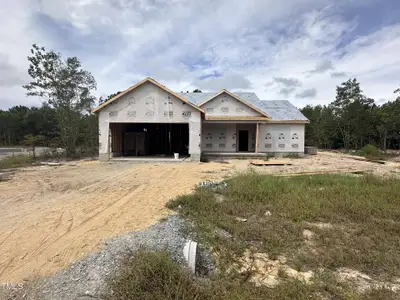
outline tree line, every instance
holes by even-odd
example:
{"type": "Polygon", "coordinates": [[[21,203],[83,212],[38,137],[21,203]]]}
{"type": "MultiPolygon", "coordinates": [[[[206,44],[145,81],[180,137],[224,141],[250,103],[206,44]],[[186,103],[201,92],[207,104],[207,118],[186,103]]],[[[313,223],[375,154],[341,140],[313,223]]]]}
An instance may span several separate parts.
{"type": "MultiPolygon", "coordinates": [[[[310,121],[306,126],[306,145],[309,145],[327,149],[336,149],[340,148],[351,149],[360,149],[368,144],[374,145],[384,150],[389,149],[400,149],[400,96],[394,101],[390,101],[381,105],[376,105],[375,100],[364,95],[357,79],[350,79],[336,88],[336,98],[328,105],[305,106],[301,111],[310,121]]],[[[400,90],[398,88],[394,93],[399,94],[400,90]]]]}
{"type": "MultiPolygon", "coordinates": [[[[45,103],[40,107],[15,106],[7,110],[0,110],[0,146],[11,146],[22,145],[32,147],[40,146],[54,148],[66,148],[61,139],[61,133],[55,109],[45,103]]],[[[76,142],[76,149],[80,151],[71,155],[82,154],[92,155],[98,153],[98,117],[94,114],[82,114],[79,119],[79,125],[78,134],[76,142]]]]}
{"type": "MultiPolygon", "coordinates": [[[[95,98],[92,93],[96,88],[96,82],[91,73],[83,69],[78,58],[70,57],[64,60],[59,53],[48,51],[42,47],[33,44],[30,57],[28,55],[29,67],[28,72],[33,81],[23,86],[29,96],[39,97],[44,100],[43,105],[38,107],[15,106],[7,110],[0,110],[0,146],[7,146],[17,145],[59,147],[65,149],[67,156],[74,156],[78,151],[82,153],[95,154],[98,150],[98,117],[90,111],[95,103],[95,98]]],[[[350,79],[336,88],[336,99],[328,105],[305,106],[301,111],[310,121],[306,126],[306,145],[329,149],[345,148],[350,149],[359,149],[368,144],[373,144],[383,149],[400,149],[400,96],[394,101],[390,101],[381,105],[377,105],[374,100],[364,95],[361,89],[360,84],[356,79],[350,79]]],[[[116,93],[99,99],[100,104],[121,92],[116,93]]],[[[394,92],[400,95],[400,88],[394,92]]],[[[201,92],[198,88],[195,92],[201,92]]]]}

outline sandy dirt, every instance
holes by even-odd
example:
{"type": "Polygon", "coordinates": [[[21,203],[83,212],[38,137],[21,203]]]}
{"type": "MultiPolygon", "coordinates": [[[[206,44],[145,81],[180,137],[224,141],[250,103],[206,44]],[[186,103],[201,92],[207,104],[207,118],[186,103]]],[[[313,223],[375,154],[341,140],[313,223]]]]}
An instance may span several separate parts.
{"type": "MultiPolygon", "coordinates": [[[[260,173],[267,174],[286,174],[306,172],[327,172],[335,170],[338,171],[367,171],[380,176],[400,176],[400,162],[389,161],[384,164],[385,165],[364,161],[355,160],[354,158],[359,158],[349,155],[341,154],[330,152],[319,152],[318,155],[309,156],[305,158],[296,159],[284,158],[277,158],[276,160],[283,162],[285,161],[292,164],[291,166],[250,166],[248,160],[235,160],[229,162],[235,165],[236,170],[243,171],[250,168],[260,173]]],[[[271,161],[275,160],[274,157],[271,161]]]]}
{"type": "Polygon", "coordinates": [[[52,274],[101,246],[104,240],[133,230],[140,231],[155,223],[161,218],[171,213],[164,207],[168,200],[182,194],[190,192],[199,181],[221,179],[230,169],[227,164],[213,163],[202,164],[196,163],[160,164],[104,163],[93,161],[55,167],[46,166],[26,168],[15,173],[11,180],[0,183],[0,282],[20,282],[25,279],[31,279],[40,276],[52,274]]]}
{"type": "MultiPolygon", "coordinates": [[[[20,282],[25,279],[33,279],[39,276],[50,275],[99,248],[107,239],[132,231],[140,231],[155,223],[163,217],[172,213],[165,208],[165,204],[172,198],[191,191],[200,181],[220,179],[235,172],[250,169],[249,160],[230,160],[229,163],[208,163],[136,164],[129,162],[102,163],[97,161],[77,162],[55,167],[50,166],[32,167],[19,170],[13,175],[11,180],[0,183],[0,282],[20,282]]],[[[293,166],[250,167],[261,173],[294,173],[308,171],[340,169],[370,170],[380,175],[400,175],[400,163],[391,162],[384,165],[357,161],[343,155],[331,153],[319,153],[318,155],[300,159],[289,159],[293,166]]]]}

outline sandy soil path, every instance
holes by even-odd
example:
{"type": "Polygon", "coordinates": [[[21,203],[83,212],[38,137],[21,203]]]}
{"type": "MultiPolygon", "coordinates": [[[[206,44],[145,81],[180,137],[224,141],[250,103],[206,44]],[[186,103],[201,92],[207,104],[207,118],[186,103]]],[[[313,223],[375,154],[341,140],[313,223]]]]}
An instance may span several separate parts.
{"type": "Polygon", "coordinates": [[[140,231],[155,223],[161,218],[171,213],[165,207],[165,203],[178,195],[190,192],[197,183],[204,180],[212,180],[222,178],[231,170],[227,164],[213,163],[201,164],[195,163],[163,164],[102,163],[94,161],[54,167],[47,166],[27,168],[16,173],[10,181],[0,183],[0,282],[20,282],[25,279],[32,279],[38,276],[49,275],[63,268],[101,246],[104,240],[133,230],[140,231]]]}

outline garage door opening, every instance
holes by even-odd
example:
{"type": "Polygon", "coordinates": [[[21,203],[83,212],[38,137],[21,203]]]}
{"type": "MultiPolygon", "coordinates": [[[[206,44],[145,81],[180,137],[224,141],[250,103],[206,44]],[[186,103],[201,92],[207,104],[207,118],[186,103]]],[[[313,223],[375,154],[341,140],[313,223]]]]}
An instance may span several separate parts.
{"type": "Polygon", "coordinates": [[[111,135],[110,139],[112,156],[153,156],[158,157],[173,156],[173,153],[179,153],[181,157],[188,155],[189,141],[189,128],[188,124],[156,123],[110,123],[110,130],[111,135]]]}

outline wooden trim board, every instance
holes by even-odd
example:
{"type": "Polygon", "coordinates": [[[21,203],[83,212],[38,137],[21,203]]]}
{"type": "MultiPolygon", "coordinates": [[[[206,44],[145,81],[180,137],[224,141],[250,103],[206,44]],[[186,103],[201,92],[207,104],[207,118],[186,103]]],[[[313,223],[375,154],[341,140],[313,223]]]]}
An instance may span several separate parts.
{"type": "Polygon", "coordinates": [[[352,170],[348,169],[349,170],[343,169],[334,169],[332,170],[327,170],[311,171],[294,173],[272,174],[270,175],[281,177],[303,176],[308,175],[332,174],[353,173],[366,173],[374,171],[370,169],[356,169],[352,170]]]}
{"type": "Polygon", "coordinates": [[[250,164],[256,166],[283,166],[287,165],[289,166],[293,164],[289,161],[283,160],[272,160],[268,161],[260,160],[254,160],[250,161],[250,164]]]}

